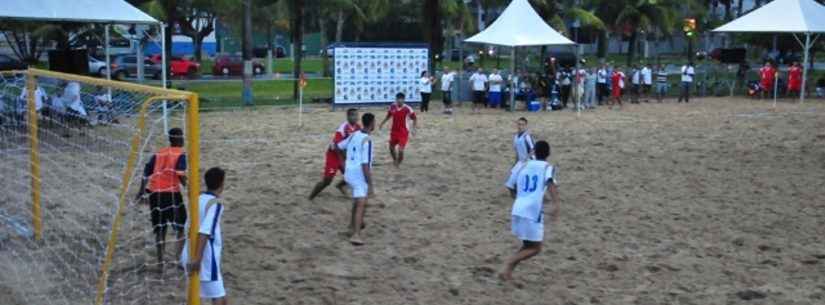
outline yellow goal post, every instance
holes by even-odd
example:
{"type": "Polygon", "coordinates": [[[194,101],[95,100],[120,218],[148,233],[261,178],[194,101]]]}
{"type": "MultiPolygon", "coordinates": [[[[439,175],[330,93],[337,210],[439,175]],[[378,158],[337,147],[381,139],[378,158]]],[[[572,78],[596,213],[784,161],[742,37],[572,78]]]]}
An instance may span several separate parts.
{"type": "MultiPolygon", "coordinates": [[[[186,174],[188,183],[186,191],[188,230],[185,234],[189,240],[197,240],[199,225],[198,199],[200,192],[200,138],[199,101],[197,93],[50,71],[32,68],[18,71],[0,71],[0,94],[3,128],[3,140],[0,153],[23,160],[22,154],[28,153],[28,173],[21,172],[18,176],[28,176],[29,185],[17,184],[17,189],[2,189],[11,192],[29,187],[29,197],[30,209],[31,235],[28,242],[13,238],[9,243],[15,256],[9,256],[5,262],[25,264],[48,256],[59,256],[61,261],[52,263],[60,274],[60,264],[73,265],[80,261],[90,265],[98,265],[96,284],[71,278],[72,274],[80,274],[91,268],[66,270],[65,275],[52,275],[32,276],[29,282],[22,281],[18,287],[37,284],[39,279],[51,279],[73,283],[76,287],[60,287],[60,283],[47,285],[50,287],[18,292],[21,302],[30,303],[39,301],[38,297],[47,298],[64,297],[68,299],[80,298],[97,305],[117,303],[106,298],[113,283],[110,278],[113,261],[130,199],[129,192],[135,188],[140,156],[148,148],[147,123],[161,112],[155,110],[162,106],[165,121],[166,103],[175,103],[180,109],[180,125],[185,131],[186,174]],[[44,235],[52,232],[48,228],[66,226],[70,221],[52,222],[43,212],[51,206],[43,206],[43,168],[41,148],[45,145],[56,153],[46,157],[52,168],[67,163],[62,155],[71,155],[75,158],[89,158],[92,163],[97,156],[78,156],[95,145],[102,147],[128,147],[128,152],[122,152],[125,157],[125,165],[115,163],[121,172],[119,186],[108,195],[118,199],[110,205],[96,203],[106,209],[112,208],[114,213],[102,215],[100,222],[108,225],[111,216],[111,227],[95,241],[94,237],[80,236],[90,240],[82,243],[92,248],[83,254],[71,253],[76,244],[54,245],[55,241],[44,242],[44,235]],[[105,106],[91,106],[87,100],[94,94],[108,98],[108,109],[96,111],[87,108],[105,108],[105,106]],[[77,104],[72,105],[68,99],[74,85],[78,88],[77,104]],[[129,141],[119,141],[113,134],[121,135],[125,132],[133,132],[129,141]],[[54,110],[62,98],[62,112],[54,110]],[[96,88],[95,93],[89,93],[88,88],[96,88]],[[82,116],[72,109],[79,107],[82,116]],[[92,131],[93,126],[105,126],[92,131]],[[41,130],[41,124],[46,124],[45,130],[41,130]]],[[[200,304],[198,273],[181,275],[187,288],[176,297],[170,295],[170,302],[176,303],[182,298],[188,304],[200,304]]],[[[122,286],[150,279],[146,274],[148,264],[122,267],[119,272],[130,273],[131,277],[118,280],[122,286]],[[142,270],[132,272],[129,268],[142,270]]],[[[55,230],[55,240],[91,230],[83,227],[94,225],[77,220],[77,230],[55,230]]],[[[138,246],[144,241],[144,237],[128,236],[138,246]]],[[[194,257],[195,243],[189,243],[189,256],[194,257]]],[[[130,297],[127,292],[116,292],[125,300],[130,297]]],[[[148,291],[152,291],[152,284],[140,283],[148,291]]],[[[1,163],[0,170],[14,165],[10,163],[1,163]]],[[[133,256],[146,256],[139,248],[133,256]]],[[[107,152],[102,150],[95,153],[106,156],[107,152]]],[[[91,173],[106,176],[109,172],[91,173]]],[[[110,171],[114,166],[107,165],[106,171],[110,171]]],[[[97,187],[102,193],[107,187],[97,187]]]]}

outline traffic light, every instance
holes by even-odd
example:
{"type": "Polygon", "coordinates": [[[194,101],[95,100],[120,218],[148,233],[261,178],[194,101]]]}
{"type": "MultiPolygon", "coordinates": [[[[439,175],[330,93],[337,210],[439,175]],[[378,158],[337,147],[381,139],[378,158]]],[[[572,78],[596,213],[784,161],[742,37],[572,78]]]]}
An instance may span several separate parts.
{"type": "Polygon", "coordinates": [[[696,33],[696,19],[694,18],[685,18],[684,21],[683,31],[684,31],[686,36],[688,37],[692,37],[697,34],[696,33]]]}

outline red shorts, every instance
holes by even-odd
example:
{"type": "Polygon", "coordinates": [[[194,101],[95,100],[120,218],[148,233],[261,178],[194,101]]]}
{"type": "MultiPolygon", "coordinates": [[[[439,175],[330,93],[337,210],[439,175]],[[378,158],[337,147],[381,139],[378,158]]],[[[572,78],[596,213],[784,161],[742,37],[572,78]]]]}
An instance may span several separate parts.
{"type": "Polygon", "coordinates": [[[801,88],[801,82],[793,81],[795,82],[789,82],[788,87],[788,91],[794,91],[799,92],[801,88]]]}
{"type": "Polygon", "coordinates": [[[394,147],[399,145],[400,149],[404,149],[408,142],[408,135],[406,134],[391,134],[389,142],[390,146],[394,147]]]}
{"type": "Polygon", "coordinates": [[[327,150],[329,151],[326,152],[324,173],[323,176],[329,178],[335,177],[336,173],[340,170],[343,174],[343,162],[339,158],[338,154],[336,152],[327,150]]]}
{"type": "Polygon", "coordinates": [[[611,93],[612,97],[620,97],[621,95],[621,88],[617,87],[613,87],[615,88],[612,88],[611,93]]]}

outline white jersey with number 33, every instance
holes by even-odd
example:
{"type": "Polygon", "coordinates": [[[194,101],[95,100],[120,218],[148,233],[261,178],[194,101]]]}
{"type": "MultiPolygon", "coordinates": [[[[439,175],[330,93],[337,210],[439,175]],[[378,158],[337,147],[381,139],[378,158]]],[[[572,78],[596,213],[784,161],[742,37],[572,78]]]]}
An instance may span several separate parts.
{"type": "Polygon", "coordinates": [[[555,168],[545,161],[534,160],[530,160],[520,169],[517,175],[515,187],[517,195],[512,211],[512,215],[527,218],[533,220],[540,220],[542,215],[544,194],[547,188],[551,183],[555,184],[555,168]]]}

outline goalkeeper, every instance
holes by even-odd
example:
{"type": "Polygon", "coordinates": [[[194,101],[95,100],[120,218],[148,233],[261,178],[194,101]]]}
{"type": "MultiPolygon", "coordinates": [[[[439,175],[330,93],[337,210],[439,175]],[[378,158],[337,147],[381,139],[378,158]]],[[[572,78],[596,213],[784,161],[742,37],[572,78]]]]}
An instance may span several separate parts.
{"type": "Polygon", "coordinates": [[[179,128],[173,128],[168,131],[170,146],[161,149],[151,157],[144,169],[143,177],[137,198],[144,204],[148,198],[152,226],[155,234],[158,264],[162,267],[164,263],[165,242],[167,227],[171,225],[176,234],[176,253],[180,255],[183,244],[184,226],[187,218],[187,214],[181,191],[181,186],[186,184],[186,173],[187,166],[185,152],[183,148],[184,142],[183,131],[179,128]]]}

